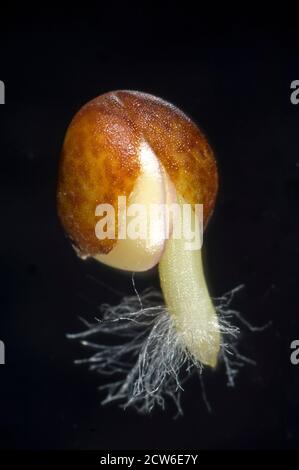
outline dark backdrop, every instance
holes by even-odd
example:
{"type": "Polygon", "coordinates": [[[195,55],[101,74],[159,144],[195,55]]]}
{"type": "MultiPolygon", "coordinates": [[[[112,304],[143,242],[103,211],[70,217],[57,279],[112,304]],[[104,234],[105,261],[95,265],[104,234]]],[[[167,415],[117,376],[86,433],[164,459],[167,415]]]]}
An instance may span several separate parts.
{"type": "MultiPolygon", "coordinates": [[[[77,6],[50,12],[41,8],[32,14],[20,10],[18,15],[2,12],[0,37],[0,78],[6,84],[6,105],[0,106],[1,178],[1,213],[0,276],[1,296],[0,339],[6,343],[6,366],[0,366],[0,448],[7,449],[199,448],[274,448],[297,447],[299,443],[298,412],[299,368],[290,364],[290,342],[299,337],[298,310],[298,245],[299,159],[298,144],[299,108],[290,104],[290,82],[299,78],[297,26],[292,20],[253,24],[206,17],[184,7],[167,4],[162,10],[146,7],[128,11],[115,5],[82,11],[77,6]],[[206,133],[217,154],[220,177],[220,190],[216,208],[205,237],[205,264],[211,293],[215,297],[244,282],[245,288],[233,302],[245,318],[258,326],[272,320],[272,327],[260,334],[243,330],[239,351],[257,361],[257,367],[247,366],[241,369],[235,389],[227,388],[224,368],[204,374],[206,393],[213,409],[211,415],[205,407],[198,378],[190,379],[183,395],[184,416],[173,421],[174,409],[170,403],[165,412],[156,409],[151,416],[139,416],[133,409],[124,411],[115,405],[102,407],[97,386],[104,382],[101,377],[73,364],[74,359],[89,355],[81,346],[66,339],[66,333],[80,331],[79,314],[91,320],[102,302],[116,303],[119,299],[109,287],[133,294],[130,276],[76,257],[57,220],[55,202],[56,177],[59,154],[66,127],[74,114],[87,100],[113,89],[136,89],[155,94],[173,102],[194,118],[206,133]]],[[[156,271],[135,277],[138,290],[150,285],[159,286],[156,271]]]]}

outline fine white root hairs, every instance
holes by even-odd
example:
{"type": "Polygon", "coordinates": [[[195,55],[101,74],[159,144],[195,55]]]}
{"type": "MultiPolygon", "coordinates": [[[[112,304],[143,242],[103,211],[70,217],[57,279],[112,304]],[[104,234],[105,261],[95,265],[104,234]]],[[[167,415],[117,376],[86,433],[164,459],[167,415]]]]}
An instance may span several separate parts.
{"type": "MultiPolygon", "coordinates": [[[[86,331],[76,334],[69,334],[68,338],[79,339],[84,346],[94,349],[95,353],[90,358],[75,360],[77,364],[87,363],[89,368],[112,378],[108,383],[100,388],[106,391],[106,396],[102,403],[106,404],[113,401],[119,401],[124,408],[133,405],[140,413],[149,413],[157,405],[164,408],[168,397],[174,401],[179,415],[183,413],[180,400],[184,382],[192,372],[196,370],[201,374],[204,366],[191,355],[185,347],[182,335],[177,332],[173,319],[163,304],[163,298],[161,293],[152,289],[147,289],[143,293],[132,296],[125,296],[119,304],[115,306],[104,304],[100,307],[101,318],[92,323],[82,320],[86,327],[86,331]],[[101,343],[93,342],[91,338],[100,336],[101,343]],[[108,344],[104,342],[108,336],[108,344]]],[[[236,349],[236,343],[240,329],[230,323],[233,317],[243,321],[238,312],[229,308],[233,297],[243,286],[239,286],[221,297],[214,299],[219,320],[222,339],[220,359],[224,362],[229,386],[233,386],[236,373],[239,367],[246,363],[254,363],[253,361],[239,354],[236,349]]]]}

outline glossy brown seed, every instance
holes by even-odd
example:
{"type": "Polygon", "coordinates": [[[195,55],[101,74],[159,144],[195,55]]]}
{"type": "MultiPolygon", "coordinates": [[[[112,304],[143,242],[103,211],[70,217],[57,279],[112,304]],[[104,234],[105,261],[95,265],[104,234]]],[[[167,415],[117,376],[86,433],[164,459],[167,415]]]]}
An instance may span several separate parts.
{"type": "Polygon", "coordinates": [[[96,206],[101,203],[109,203],[116,208],[118,196],[129,196],[141,171],[139,153],[142,142],[146,141],[154,151],[174,184],[177,192],[188,202],[192,204],[199,203],[203,204],[205,224],[213,210],[218,186],[217,169],[213,153],[204,135],[190,119],[173,105],[151,95],[133,91],[117,91],[104,94],[87,103],[74,117],[67,131],[63,146],[60,162],[58,186],[58,213],[66,232],[82,255],[92,255],[98,253],[109,253],[117,240],[98,240],[95,235],[95,227],[97,220],[95,213],[96,206]]]}

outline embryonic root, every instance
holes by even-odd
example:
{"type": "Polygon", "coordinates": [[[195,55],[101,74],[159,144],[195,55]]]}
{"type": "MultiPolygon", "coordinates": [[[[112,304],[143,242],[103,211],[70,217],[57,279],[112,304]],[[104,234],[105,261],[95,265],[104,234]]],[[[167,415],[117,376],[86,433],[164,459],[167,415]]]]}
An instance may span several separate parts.
{"type": "MultiPolygon", "coordinates": [[[[139,295],[125,296],[119,304],[115,306],[104,304],[100,306],[101,318],[94,323],[90,323],[83,320],[87,330],[77,334],[69,334],[68,338],[79,339],[84,346],[94,349],[95,353],[89,358],[75,360],[77,364],[87,363],[90,369],[110,377],[109,382],[99,389],[106,390],[106,396],[102,402],[104,404],[114,401],[120,402],[123,407],[134,406],[140,413],[149,413],[157,405],[164,409],[167,397],[174,401],[179,414],[183,414],[180,400],[183,385],[192,372],[197,369],[201,375],[204,366],[187,350],[182,333],[177,331],[172,317],[164,306],[162,294],[156,290],[148,289],[139,295]],[[101,344],[93,342],[91,338],[100,336],[101,344]],[[117,338],[121,339],[119,344],[110,344],[117,338]],[[107,337],[108,343],[104,344],[107,337]]],[[[240,319],[240,314],[229,307],[234,296],[243,286],[239,286],[221,297],[214,300],[216,310],[218,315],[222,340],[219,359],[224,362],[229,386],[233,386],[235,377],[239,367],[246,363],[254,364],[254,361],[239,354],[236,348],[236,344],[240,329],[230,323],[234,316],[240,319]]]]}

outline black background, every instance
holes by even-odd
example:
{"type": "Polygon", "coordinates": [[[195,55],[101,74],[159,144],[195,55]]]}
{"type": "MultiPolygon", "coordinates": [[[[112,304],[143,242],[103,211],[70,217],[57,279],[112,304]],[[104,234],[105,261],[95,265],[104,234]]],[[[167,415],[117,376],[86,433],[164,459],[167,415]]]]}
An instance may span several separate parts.
{"type": "MultiPolygon", "coordinates": [[[[184,5],[164,4],[164,9],[151,6],[131,9],[114,5],[83,10],[74,6],[52,12],[38,6],[33,14],[2,12],[0,35],[0,78],[6,84],[6,104],[0,107],[1,177],[1,296],[0,339],[6,343],[6,366],[0,366],[0,448],[5,449],[28,449],[247,448],[296,448],[299,443],[298,409],[299,368],[290,364],[290,341],[299,339],[298,298],[299,106],[290,104],[290,82],[299,78],[298,29],[292,18],[254,23],[205,16],[184,5]],[[241,369],[235,389],[227,388],[224,367],[204,375],[206,392],[212,407],[211,415],[206,409],[198,379],[194,377],[187,383],[183,398],[184,416],[174,420],[175,411],[170,403],[165,412],[156,409],[151,416],[139,416],[133,409],[124,411],[115,405],[102,407],[97,386],[105,382],[101,377],[73,364],[73,360],[90,353],[65,337],[66,333],[80,331],[79,314],[92,320],[100,303],[119,301],[111,287],[126,293],[133,293],[130,275],[112,270],[90,261],[84,262],[76,257],[57,220],[55,202],[56,178],[59,154],[66,128],[73,115],[85,102],[102,93],[115,89],[135,89],[161,96],[184,110],[204,129],[217,155],[220,178],[220,190],[215,212],[205,235],[205,264],[211,295],[218,296],[240,284],[246,285],[233,303],[251,323],[259,325],[272,321],[272,327],[261,333],[250,333],[244,329],[239,346],[241,352],[257,361],[257,367],[247,366],[241,369]]],[[[135,277],[138,290],[158,283],[156,271],[135,277]]]]}

